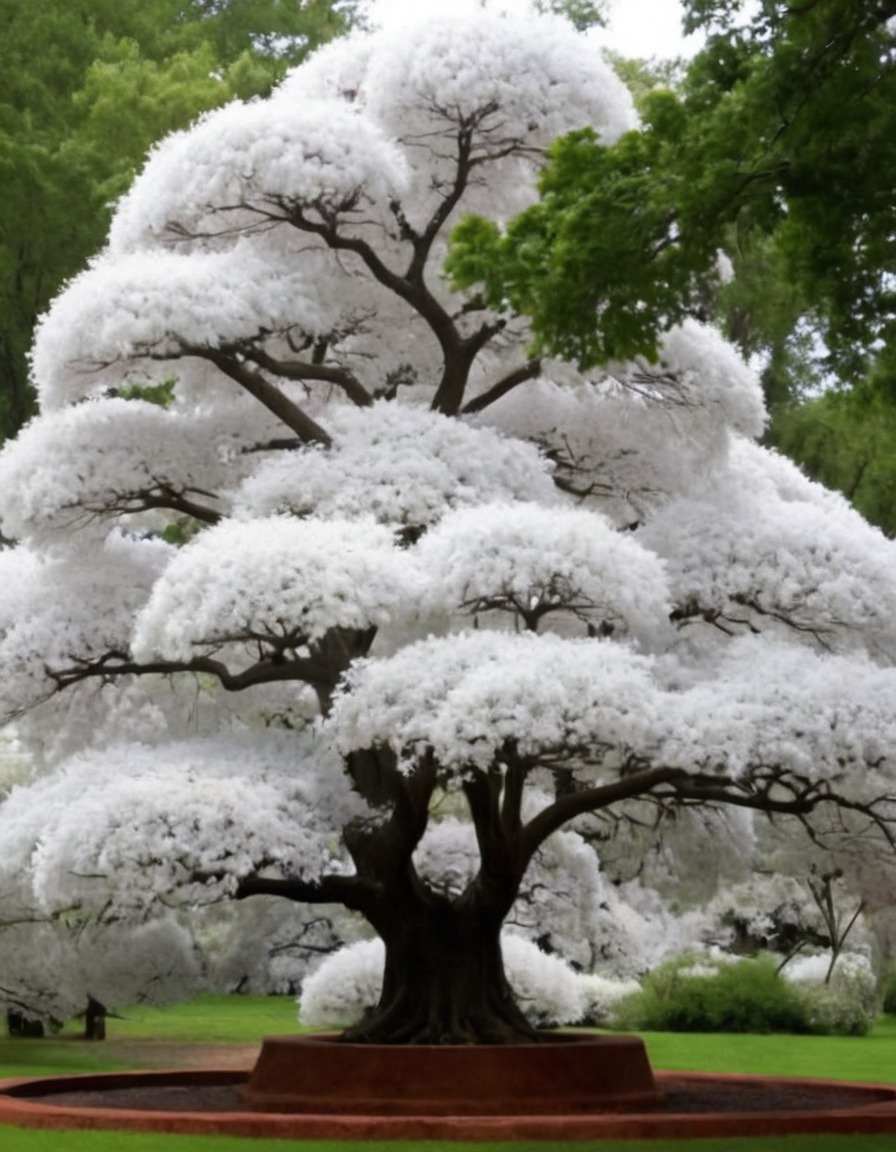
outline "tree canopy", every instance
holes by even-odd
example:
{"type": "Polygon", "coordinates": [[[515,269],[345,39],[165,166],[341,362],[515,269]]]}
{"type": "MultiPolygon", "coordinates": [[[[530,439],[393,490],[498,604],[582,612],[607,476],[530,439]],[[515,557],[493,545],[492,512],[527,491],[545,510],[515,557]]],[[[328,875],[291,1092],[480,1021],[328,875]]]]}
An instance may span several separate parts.
{"type": "Polygon", "coordinates": [[[763,813],[834,847],[855,839],[886,847],[892,838],[896,679],[896,547],[835,496],[756,443],[766,419],[757,376],[714,329],[690,317],[659,334],[655,360],[639,355],[589,374],[562,360],[531,357],[531,326],[442,275],[449,233],[468,214],[508,220],[532,203],[542,157],[560,133],[628,155],[635,111],[618,77],[565,23],[479,17],[338,40],[315,53],[265,99],[232,103],[163,140],[116,209],[103,252],[58,295],[40,324],[31,360],[41,412],[0,455],[0,531],[16,544],[0,551],[0,707],[34,757],[33,775],[0,806],[3,875],[44,913],[91,924],[150,922],[171,910],[259,896],[347,907],[384,940],[381,1000],[352,1034],[386,1042],[499,1041],[533,1035],[504,975],[500,934],[531,868],[540,867],[563,829],[651,825],[667,813],[706,810],[718,860],[749,845],[763,813]],[[727,807],[742,816],[737,837],[714,813],[727,807]]]}

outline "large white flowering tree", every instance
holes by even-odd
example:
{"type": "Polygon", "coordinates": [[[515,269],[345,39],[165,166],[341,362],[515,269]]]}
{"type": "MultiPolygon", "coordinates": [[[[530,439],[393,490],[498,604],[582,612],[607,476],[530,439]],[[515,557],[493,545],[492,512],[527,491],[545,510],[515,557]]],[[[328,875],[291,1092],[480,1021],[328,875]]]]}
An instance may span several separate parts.
{"type": "Polygon", "coordinates": [[[752,812],[793,816],[820,838],[886,828],[896,733],[896,549],[844,505],[754,442],[765,421],[756,379],[714,331],[693,322],[665,333],[660,362],[611,365],[591,374],[531,356],[526,323],[453,289],[442,272],[450,229],[468,211],[504,220],[531,201],[540,161],[554,136],[587,125],[609,141],[635,124],[628,94],[589,43],[558,22],[515,22],[483,16],[339,41],[320,51],[267,100],[227,106],[161,143],[118,208],[104,252],[56,299],[39,330],[31,364],[42,413],[0,457],[1,531],[13,544],[0,552],[0,704],[35,757],[34,779],[12,790],[0,813],[2,862],[42,910],[75,920],[148,920],[168,909],[263,893],[360,912],[386,944],[382,999],[354,1035],[389,1042],[498,1041],[532,1034],[504,979],[499,936],[529,867],[553,833],[596,812],[613,821],[698,805],[739,811],[695,866],[749,846],[752,812]]]}

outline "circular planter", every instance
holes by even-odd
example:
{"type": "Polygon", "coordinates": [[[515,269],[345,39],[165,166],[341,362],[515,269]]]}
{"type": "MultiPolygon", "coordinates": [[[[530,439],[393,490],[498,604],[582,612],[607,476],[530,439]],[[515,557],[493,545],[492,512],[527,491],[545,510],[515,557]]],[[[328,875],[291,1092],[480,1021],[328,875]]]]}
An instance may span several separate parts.
{"type": "Polygon", "coordinates": [[[420,1046],[352,1044],[327,1035],[267,1038],[242,1095],[253,1110],[281,1112],[439,1116],[546,1115],[618,1111],[643,1111],[661,1106],[664,1097],[654,1079],[643,1042],[632,1036],[583,1036],[559,1034],[546,1042],[520,1045],[420,1046]]]}
{"type": "Polygon", "coordinates": [[[207,1070],[89,1074],[0,1082],[0,1124],[51,1129],[98,1129],[213,1134],[289,1140],[449,1140],[462,1141],[672,1139],[812,1133],[896,1133],[896,1086],[749,1076],[650,1072],[640,1040],[622,1037],[575,1037],[524,1047],[529,1057],[513,1047],[405,1048],[349,1045],[328,1037],[267,1041],[255,1071],[207,1070]],[[307,1111],[310,1091],[326,1093],[307,1111]],[[362,1047],[362,1080],[355,1064],[362,1047]],[[427,1082],[424,1069],[438,1080],[427,1082]]]}

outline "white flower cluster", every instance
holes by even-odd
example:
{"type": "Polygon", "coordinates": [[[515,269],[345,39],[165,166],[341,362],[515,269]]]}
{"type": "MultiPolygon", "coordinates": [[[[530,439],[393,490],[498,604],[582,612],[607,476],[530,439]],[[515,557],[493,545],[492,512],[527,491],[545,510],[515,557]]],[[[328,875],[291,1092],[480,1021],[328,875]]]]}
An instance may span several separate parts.
{"type": "Polygon", "coordinates": [[[171,660],[189,661],[193,655],[216,651],[230,644],[276,643],[290,639],[292,649],[304,649],[334,628],[363,629],[386,622],[403,599],[415,595],[414,572],[386,529],[369,521],[305,520],[275,517],[247,522],[226,521],[205,532],[181,550],[158,581],[134,631],[134,650],[138,657],[150,659],[158,653],[171,660]]]}
{"type": "Polygon", "coordinates": [[[426,598],[432,608],[449,606],[485,616],[492,609],[538,620],[544,614],[547,627],[560,627],[574,618],[591,625],[595,632],[653,637],[662,632],[671,608],[662,564],[633,538],[622,534],[600,515],[587,510],[519,503],[477,506],[448,515],[417,545],[416,559],[429,576],[426,598]]]}
{"type": "Polygon", "coordinates": [[[10,538],[22,539],[50,531],[57,536],[90,526],[96,517],[108,517],[147,506],[147,498],[169,491],[187,496],[222,487],[228,474],[232,480],[234,468],[226,465],[216,436],[209,434],[209,427],[145,401],[105,398],[50,412],[28,426],[0,452],[0,485],[5,493],[0,528],[10,538]]]}
{"type": "MultiPolygon", "coordinates": [[[[232,894],[240,877],[270,867],[307,880],[344,866],[332,837],[331,812],[322,810],[320,801],[339,785],[340,764],[319,751],[310,737],[274,731],[164,743],[155,746],[121,745],[71,758],[63,767],[28,787],[14,788],[4,806],[4,870],[31,875],[38,904],[48,914],[65,907],[70,915],[107,919],[143,917],[155,912],[160,901],[204,904],[232,894]]],[[[342,820],[364,813],[363,805],[348,794],[339,802],[342,820]]]]}
{"type": "Polygon", "coordinates": [[[418,752],[431,748],[440,764],[461,774],[493,764],[508,746],[536,762],[560,755],[598,770],[607,757],[615,763],[629,751],[647,755],[662,728],[661,699],[651,678],[651,661],[618,644],[594,640],[569,640],[549,635],[474,632],[451,637],[438,637],[408,645],[388,659],[358,661],[346,677],[346,690],[338,697],[327,725],[340,751],[383,745],[393,748],[411,767],[418,752]]]}
{"type": "Polygon", "coordinates": [[[896,545],[823,489],[806,481],[793,465],[746,442],[738,440],[725,468],[717,471],[713,483],[676,500],[653,519],[637,536],[646,546],[665,558],[676,602],[693,608],[696,619],[709,617],[733,633],[756,629],[815,640],[823,649],[871,651],[891,660],[896,652],[896,545]]]}
{"type": "Polygon", "coordinates": [[[334,406],[327,411],[327,426],[334,443],[331,448],[309,447],[302,451],[272,456],[259,465],[234,494],[234,516],[245,519],[286,512],[301,516],[349,518],[370,515],[383,524],[418,529],[434,523],[449,510],[494,500],[535,500],[548,505],[559,500],[548,463],[531,444],[500,435],[492,429],[474,427],[423,408],[380,402],[369,408],[334,406]]]}

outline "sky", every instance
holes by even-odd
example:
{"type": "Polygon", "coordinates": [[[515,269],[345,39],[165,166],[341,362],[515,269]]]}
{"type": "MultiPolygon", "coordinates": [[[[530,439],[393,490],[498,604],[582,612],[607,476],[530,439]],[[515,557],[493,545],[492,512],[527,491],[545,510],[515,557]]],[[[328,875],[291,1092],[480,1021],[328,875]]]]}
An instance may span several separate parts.
{"type": "MultiPolygon", "coordinates": [[[[697,37],[683,38],[681,32],[681,7],[678,0],[610,0],[610,26],[606,32],[596,33],[597,38],[623,56],[644,58],[692,55],[701,46],[697,37]]],[[[477,7],[477,0],[371,0],[371,14],[373,19],[384,24],[418,19],[425,13],[453,13],[477,7]]],[[[525,0],[490,0],[490,6],[496,9],[526,9],[525,0]]]]}

